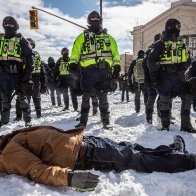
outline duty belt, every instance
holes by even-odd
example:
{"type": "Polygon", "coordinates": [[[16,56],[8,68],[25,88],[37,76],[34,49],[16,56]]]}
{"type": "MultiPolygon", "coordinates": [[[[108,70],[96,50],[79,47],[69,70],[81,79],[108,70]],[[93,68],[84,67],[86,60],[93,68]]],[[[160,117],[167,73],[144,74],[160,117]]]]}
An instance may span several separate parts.
{"type": "Polygon", "coordinates": [[[14,73],[12,74],[17,73],[18,73],[17,67],[16,63],[15,65],[8,65],[0,66],[0,73],[5,72],[10,73],[14,73]]]}
{"type": "Polygon", "coordinates": [[[179,69],[179,65],[175,65],[177,64],[173,65],[175,64],[165,65],[161,64],[161,71],[169,73],[177,73],[179,69]]]}
{"type": "Polygon", "coordinates": [[[0,61],[9,61],[14,60],[15,61],[22,62],[24,61],[20,58],[14,57],[5,56],[1,56],[0,59],[0,61]]]}

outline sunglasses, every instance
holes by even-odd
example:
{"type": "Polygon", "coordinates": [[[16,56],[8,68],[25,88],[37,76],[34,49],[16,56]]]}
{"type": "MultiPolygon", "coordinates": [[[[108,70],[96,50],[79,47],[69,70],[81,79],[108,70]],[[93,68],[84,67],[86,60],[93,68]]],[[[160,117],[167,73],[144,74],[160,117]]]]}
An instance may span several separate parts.
{"type": "Polygon", "coordinates": [[[90,20],[94,21],[102,19],[99,17],[93,16],[95,17],[91,17],[90,20]]]}
{"type": "Polygon", "coordinates": [[[4,27],[11,27],[13,28],[16,27],[12,24],[11,24],[7,23],[9,24],[4,24],[4,27]]]}

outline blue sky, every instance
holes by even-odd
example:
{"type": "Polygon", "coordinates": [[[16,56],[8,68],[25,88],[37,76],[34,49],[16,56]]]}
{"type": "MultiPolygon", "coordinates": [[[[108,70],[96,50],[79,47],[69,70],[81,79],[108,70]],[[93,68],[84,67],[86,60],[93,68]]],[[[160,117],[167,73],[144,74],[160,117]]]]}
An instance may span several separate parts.
{"type": "Polygon", "coordinates": [[[99,4],[98,6],[99,0],[44,0],[44,5],[47,7],[55,7],[59,9],[59,10],[65,14],[67,14],[76,18],[78,18],[84,15],[89,10],[94,10],[99,11],[99,4]]]}

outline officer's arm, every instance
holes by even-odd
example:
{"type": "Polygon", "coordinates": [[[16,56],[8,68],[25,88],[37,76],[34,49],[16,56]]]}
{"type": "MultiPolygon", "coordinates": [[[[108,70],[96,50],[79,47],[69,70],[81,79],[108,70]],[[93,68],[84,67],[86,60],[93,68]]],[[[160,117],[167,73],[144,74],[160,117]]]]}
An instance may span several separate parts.
{"type": "Polygon", "coordinates": [[[110,41],[110,45],[111,43],[110,48],[112,53],[113,65],[113,66],[118,65],[120,65],[120,54],[119,53],[117,44],[114,38],[110,35],[109,34],[110,41]]]}
{"type": "Polygon", "coordinates": [[[54,67],[54,79],[56,80],[60,74],[59,68],[60,64],[61,58],[59,58],[56,63],[54,67]]]}
{"type": "Polygon", "coordinates": [[[41,65],[41,69],[40,76],[40,80],[41,86],[47,86],[47,81],[46,72],[44,67],[42,63],[41,65]]]}
{"type": "Polygon", "coordinates": [[[133,60],[129,67],[128,72],[128,79],[130,84],[132,84],[133,78],[133,71],[134,67],[136,64],[136,60],[133,60]]]}
{"type": "Polygon", "coordinates": [[[160,62],[161,55],[164,49],[164,43],[161,41],[159,41],[155,43],[152,48],[149,54],[147,62],[147,67],[148,65],[149,71],[151,76],[156,75],[156,77],[159,70],[160,70],[160,66],[159,62],[160,62]]]}
{"type": "Polygon", "coordinates": [[[84,42],[84,33],[81,33],[76,39],[73,45],[70,59],[70,64],[77,64],[79,62],[81,54],[82,46],[84,42]]]}
{"type": "Polygon", "coordinates": [[[34,54],[27,40],[25,40],[22,36],[21,38],[21,54],[22,56],[25,60],[25,69],[24,71],[30,74],[31,73],[32,73],[34,66],[34,54]]]}

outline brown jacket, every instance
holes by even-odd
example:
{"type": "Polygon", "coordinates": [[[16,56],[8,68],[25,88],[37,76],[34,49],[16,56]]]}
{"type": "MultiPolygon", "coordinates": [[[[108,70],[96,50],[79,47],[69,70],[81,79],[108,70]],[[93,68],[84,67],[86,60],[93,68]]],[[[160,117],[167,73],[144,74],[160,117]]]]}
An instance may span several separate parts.
{"type": "Polygon", "coordinates": [[[37,126],[33,127],[24,129],[19,133],[14,136],[5,147],[2,152],[0,156],[0,172],[11,174],[17,174],[28,177],[38,183],[57,186],[67,186],[68,184],[67,178],[69,169],[73,170],[75,165],[78,154],[79,149],[81,145],[83,137],[83,129],[75,129],[65,132],[62,130],[54,127],[48,126],[37,126]]]}

